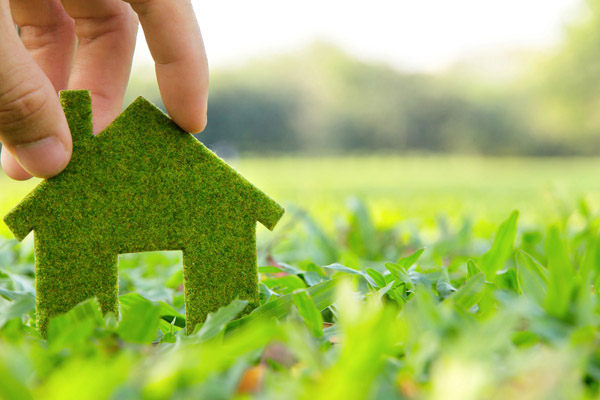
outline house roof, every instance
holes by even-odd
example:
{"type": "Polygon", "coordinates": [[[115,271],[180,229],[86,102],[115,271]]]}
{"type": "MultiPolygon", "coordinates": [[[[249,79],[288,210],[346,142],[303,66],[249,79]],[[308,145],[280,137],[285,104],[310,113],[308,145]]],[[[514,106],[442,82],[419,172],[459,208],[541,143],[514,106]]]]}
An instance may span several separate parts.
{"type": "Polygon", "coordinates": [[[283,214],[283,208],[230,167],[190,134],[182,130],[164,113],[142,97],[137,99],[101,133],[94,137],[92,129],[91,97],[89,91],[62,91],[60,97],[73,138],[73,153],[71,162],[62,173],[41,183],[3,219],[20,241],[32,230],[43,229],[52,230],[54,226],[60,226],[54,234],[59,237],[64,229],[77,229],[77,225],[93,220],[98,227],[86,227],[86,231],[102,236],[108,233],[118,239],[120,231],[125,238],[125,229],[140,229],[146,232],[159,231],[162,236],[167,226],[192,236],[199,228],[213,229],[225,220],[230,224],[237,219],[252,218],[272,230],[283,214]]]}

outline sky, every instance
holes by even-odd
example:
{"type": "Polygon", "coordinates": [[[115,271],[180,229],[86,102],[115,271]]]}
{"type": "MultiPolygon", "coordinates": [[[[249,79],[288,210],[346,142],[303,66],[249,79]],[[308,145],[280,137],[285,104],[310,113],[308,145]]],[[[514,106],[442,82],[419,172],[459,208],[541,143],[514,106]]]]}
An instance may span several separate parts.
{"type": "MultiPolygon", "coordinates": [[[[551,46],[560,40],[565,24],[579,14],[584,0],[362,0],[304,0],[300,1],[278,0],[192,0],[201,28],[211,68],[242,63],[246,60],[265,57],[282,52],[291,52],[316,40],[326,41],[336,45],[358,58],[387,63],[399,69],[417,71],[431,71],[442,70],[457,60],[481,52],[514,49],[537,49],[551,46]]],[[[151,59],[140,29],[135,59],[136,65],[150,63],[151,59]]]]}

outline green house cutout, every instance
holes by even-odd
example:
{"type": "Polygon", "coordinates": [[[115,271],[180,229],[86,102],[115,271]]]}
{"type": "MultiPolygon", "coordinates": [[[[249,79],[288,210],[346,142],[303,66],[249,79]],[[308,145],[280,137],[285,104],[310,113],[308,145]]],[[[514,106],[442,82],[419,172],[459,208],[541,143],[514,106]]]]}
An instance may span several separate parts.
{"type": "Polygon", "coordinates": [[[256,246],[256,222],[272,230],[284,213],[283,208],[240,175],[190,134],[182,130],[160,110],[143,98],[138,98],[100,134],[93,136],[91,98],[89,91],[63,91],[60,98],[73,137],[73,155],[68,167],[58,176],[43,181],[3,219],[19,242],[34,230],[37,326],[42,335],[46,334],[49,318],[67,311],[88,298],[96,296],[104,313],[111,312],[118,314],[118,281],[117,260],[119,254],[165,250],[180,250],[183,254],[183,266],[186,325],[188,333],[211,312],[237,298],[248,300],[250,309],[259,303],[256,246]]]}

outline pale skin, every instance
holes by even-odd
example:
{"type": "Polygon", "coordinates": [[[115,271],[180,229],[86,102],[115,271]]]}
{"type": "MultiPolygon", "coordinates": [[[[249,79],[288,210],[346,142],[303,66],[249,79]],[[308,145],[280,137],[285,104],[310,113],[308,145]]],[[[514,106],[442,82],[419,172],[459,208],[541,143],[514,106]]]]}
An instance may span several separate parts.
{"type": "Polygon", "coordinates": [[[202,131],[205,127],[208,92],[208,66],[200,30],[189,0],[0,0],[0,141],[2,145],[2,168],[9,177],[18,180],[25,180],[33,176],[48,178],[60,173],[67,165],[71,157],[72,145],[70,132],[56,92],[66,89],[90,89],[92,97],[94,132],[99,133],[121,112],[125,90],[129,77],[138,26],[140,22],[155,64],[157,80],[163,102],[172,119],[184,130],[194,133],[202,131]],[[20,38],[15,26],[20,27],[20,38]]]}

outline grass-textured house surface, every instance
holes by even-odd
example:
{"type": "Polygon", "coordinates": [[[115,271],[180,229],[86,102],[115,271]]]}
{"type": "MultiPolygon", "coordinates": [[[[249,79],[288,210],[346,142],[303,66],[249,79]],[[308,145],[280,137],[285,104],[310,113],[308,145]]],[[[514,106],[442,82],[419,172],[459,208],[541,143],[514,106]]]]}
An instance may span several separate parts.
{"type": "Polygon", "coordinates": [[[278,204],[254,186],[192,136],[182,130],[161,111],[143,98],[138,98],[98,136],[93,136],[91,98],[88,91],[63,91],[60,96],[73,138],[73,154],[70,164],[60,175],[42,182],[3,219],[17,239],[21,240],[33,230],[35,243],[36,315],[38,331],[45,335],[49,318],[67,311],[83,300],[96,295],[103,311],[118,314],[118,282],[117,259],[119,254],[163,250],[181,250],[183,254],[183,268],[187,331],[191,332],[196,324],[203,321],[207,315],[237,297],[249,301],[249,307],[258,306],[258,279],[256,265],[256,221],[272,230],[284,212],[278,204]]]}

